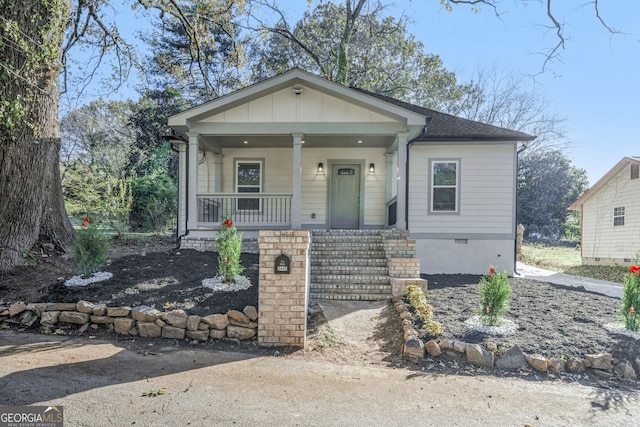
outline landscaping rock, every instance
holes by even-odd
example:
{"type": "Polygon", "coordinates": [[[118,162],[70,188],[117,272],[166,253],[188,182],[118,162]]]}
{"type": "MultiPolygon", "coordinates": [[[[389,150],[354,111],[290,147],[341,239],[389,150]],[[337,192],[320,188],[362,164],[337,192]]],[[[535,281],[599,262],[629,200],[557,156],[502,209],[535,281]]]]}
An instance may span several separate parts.
{"type": "Polygon", "coordinates": [[[576,358],[572,358],[574,359],[571,359],[567,362],[566,367],[567,371],[571,372],[572,373],[581,373],[585,371],[586,367],[582,360],[576,358]]]}
{"type": "Polygon", "coordinates": [[[130,315],[131,309],[130,307],[108,307],[107,310],[107,315],[111,317],[125,317],[130,315]]]}
{"type": "Polygon", "coordinates": [[[535,355],[525,355],[525,358],[528,364],[533,368],[538,371],[543,372],[547,372],[548,367],[548,363],[547,358],[541,356],[535,355]]]}
{"type": "Polygon", "coordinates": [[[635,367],[637,372],[640,372],[640,357],[637,357],[635,360],[635,367]]]}
{"type": "Polygon", "coordinates": [[[488,350],[492,352],[497,352],[498,348],[497,349],[497,344],[494,342],[487,342],[486,347],[487,345],[487,350],[488,350]]]}
{"type": "MultiPolygon", "coordinates": [[[[201,320],[201,316],[193,315],[192,315],[188,317],[187,322],[186,329],[189,331],[197,331],[201,320]]],[[[207,335],[208,337],[208,332],[207,335]]]]}
{"type": "Polygon", "coordinates": [[[241,340],[245,340],[253,338],[256,334],[256,330],[252,328],[246,328],[239,326],[229,325],[226,332],[229,338],[235,338],[241,340]]]}
{"type": "Polygon", "coordinates": [[[47,304],[46,305],[46,310],[49,311],[75,311],[76,309],[76,303],[49,303],[47,304]]]}
{"type": "Polygon", "coordinates": [[[173,326],[166,325],[168,326],[163,327],[162,330],[162,338],[179,339],[184,339],[186,330],[179,327],[173,326]]]}
{"type": "Polygon", "coordinates": [[[411,314],[409,312],[405,311],[401,313],[400,312],[399,318],[403,320],[410,320],[411,318],[411,314]]]}
{"type": "Polygon", "coordinates": [[[209,329],[209,325],[201,321],[198,326],[198,330],[208,331],[209,329]]]}
{"type": "Polygon", "coordinates": [[[453,350],[458,353],[464,354],[466,351],[467,343],[463,342],[456,341],[453,345],[453,350]]]}
{"type": "Polygon", "coordinates": [[[613,373],[598,369],[593,369],[592,372],[597,376],[602,378],[609,379],[613,378],[614,374],[613,373]]]}
{"type": "Polygon", "coordinates": [[[107,324],[114,323],[114,318],[107,316],[103,316],[91,315],[90,318],[92,323],[101,324],[107,324]]]}
{"type": "Polygon", "coordinates": [[[106,304],[102,303],[100,303],[95,305],[92,311],[92,314],[100,316],[106,315],[107,309],[107,308],[106,304]]]}
{"type": "Polygon", "coordinates": [[[84,324],[90,321],[90,316],[86,313],[82,313],[75,311],[61,311],[58,320],[63,323],[80,324],[84,324]]]}
{"type": "Polygon", "coordinates": [[[438,342],[439,347],[444,351],[445,350],[449,350],[454,351],[454,342],[445,340],[442,340],[438,342]]]}
{"type": "Polygon", "coordinates": [[[483,349],[477,344],[467,344],[466,349],[466,355],[467,361],[471,364],[475,366],[490,368],[493,368],[494,362],[494,356],[492,352],[483,349]]]}
{"type": "Polygon", "coordinates": [[[81,300],[76,303],[76,309],[78,312],[91,314],[93,313],[93,309],[96,305],[90,302],[81,300]]]}
{"type": "Polygon", "coordinates": [[[174,327],[183,329],[186,328],[187,323],[188,319],[188,316],[184,310],[178,309],[180,310],[173,310],[162,314],[162,319],[170,325],[174,326],[174,327]]]}
{"type": "Polygon", "coordinates": [[[154,323],[159,326],[162,327],[166,326],[167,324],[166,322],[161,319],[157,319],[154,323]]]}
{"type": "Polygon", "coordinates": [[[80,334],[84,333],[89,327],[91,323],[87,322],[80,327],[77,332],[80,334]]]}
{"type": "Polygon", "coordinates": [[[602,353],[598,354],[585,355],[584,361],[585,365],[594,369],[603,370],[609,372],[613,372],[612,355],[609,353],[602,353]]]}
{"type": "Polygon", "coordinates": [[[250,320],[245,314],[237,310],[230,310],[226,313],[229,320],[229,321],[234,320],[237,322],[244,324],[249,324],[250,320]]]}
{"type": "Polygon", "coordinates": [[[137,324],[138,332],[141,337],[158,337],[162,336],[162,330],[163,328],[158,325],[154,322],[138,322],[137,324]]]}
{"type": "Polygon", "coordinates": [[[404,332],[404,336],[403,337],[405,341],[409,339],[409,338],[416,337],[416,338],[418,337],[418,333],[415,329],[411,328],[412,329],[408,329],[404,332]]]}
{"type": "Polygon", "coordinates": [[[21,313],[26,310],[27,306],[24,302],[18,302],[9,306],[9,317],[13,317],[21,313]]]}
{"type": "Polygon", "coordinates": [[[442,351],[438,344],[433,340],[431,340],[424,344],[426,352],[429,354],[434,357],[436,357],[440,356],[442,351]]]}
{"type": "Polygon", "coordinates": [[[220,330],[224,330],[229,324],[229,320],[227,316],[223,314],[214,314],[205,317],[201,319],[204,323],[209,325],[213,329],[220,330]]]}
{"type": "Polygon", "coordinates": [[[243,313],[252,321],[256,321],[258,318],[258,313],[256,307],[252,306],[247,306],[243,309],[243,313]]]}
{"type": "Polygon", "coordinates": [[[548,365],[547,368],[548,372],[556,374],[562,372],[564,372],[565,368],[565,363],[562,359],[558,358],[552,358],[548,361],[548,365]]]}
{"type": "Polygon", "coordinates": [[[637,375],[631,363],[625,360],[617,364],[614,369],[615,374],[621,379],[625,381],[637,380],[637,375]]]}
{"type": "Polygon", "coordinates": [[[153,322],[161,318],[162,312],[152,307],[145,305],[133,307],[131,311],[131,315],[134,320],[142,322],[153,322]]]}
{"type": "MultiPolygon", "coordinates": [[[[129,318],[116,318],[114,322],[114,327],[116,332],[122,334],[131,334],[132,330],[136,324],[136,320],[129,318]]],[[[160,336],[158,331],[158,335],[145,335],[148,336],[160,336]]],[[[150,324],[153,325],[153,323],[150,324]]]]}
{"type": "Polygon", "coordinates": [[[39,318],[42,314],[42,313],[46,311],[46,304],[44,303],[29,303],[31,304],[27,304],[27,310],[34,312],[39,318]]]}
{"type": "Polygon", "coordinates": [[[496,361],[496,365],[498,368],[512,370],[521,370],[527,368],[527,362],[524,354],[517,344],[513,346],[507,349],[503,355],[496,361]]]}
{"type": "Polygon", "coordinates": [[[59,311],[47,311],[43,313],[42,313],[40,321],[41,325],[50,326],[51,326],[58,322],[58,320],[60,313],[59,311]]]}
{"type": "Polygon", "coordinates": [[[212,338],[217,339],[219,340],[224,338],[226,335],[226,330],[211,329],[209,332],[209,336],[212,338]]]}
{"type": "Polygon", "coordinates": [[[25,310],[27,311],[22,312],[19,317],[19,322],[21,326],[31,327],[38,319],[38,315],[34,312],[29,310],[25,310]]]}
{"type": "Polygon", "coordinates": [[[402,325],[403,331],[406,331],[414,327],[414,323],[410,320],[404,319],[406,320],[402,320],[402,325]]]}
{"type": "Polygon", "coordinates": [[[405,341],[403,348],[403,355],[415,359],[423,359],[425,355],[425,347],[423,341],[416,337],[412,337],[405,341]]]}
{"type": "Polygon", "coordinates": [[[196,340],[201,341],[207,341],[209,337],[209,331],[193,330],[187,330],[186,333],[187,338],[196,340]]]}

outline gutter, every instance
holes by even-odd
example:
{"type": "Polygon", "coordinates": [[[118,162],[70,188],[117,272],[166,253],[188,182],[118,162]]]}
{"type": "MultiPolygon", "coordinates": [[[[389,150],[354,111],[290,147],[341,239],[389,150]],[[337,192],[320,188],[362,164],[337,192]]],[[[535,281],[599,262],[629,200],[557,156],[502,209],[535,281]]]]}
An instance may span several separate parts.
{"type": "Polygon", "coordinates": [[[520,275],[517,269],[517,255],[518,223],[518,199],[519,201],[517,183],[519,171],[519,154],[526,150],[528,148],[526,144],[527,143],[523,143],[522,148],[516,150],[515,175],[516,173],[515,192],[515,224],[514,233],[515,237],[514,242],[514,254],[513,267],[514,275],[520,275]]]}
{"type": "Polygon", "coordinates": [[[409,230],[409,197],[410,189],[409,175],[410,153],[410,149],[413,144],[420,138],[426,135],[427,130],[427,126],[432,120],[429,116],[426,120],[426,123],[421,132],[414,138],[407,142],[406,147],[405,179],[406,183],[405,188],[405,218],[406,229],[409,230]]]}

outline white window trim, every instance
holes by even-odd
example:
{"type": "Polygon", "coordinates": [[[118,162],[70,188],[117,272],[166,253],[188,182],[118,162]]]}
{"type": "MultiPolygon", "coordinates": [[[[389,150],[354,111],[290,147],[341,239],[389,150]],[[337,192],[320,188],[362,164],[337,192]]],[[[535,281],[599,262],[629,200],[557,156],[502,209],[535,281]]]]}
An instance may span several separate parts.
{"type": "Polygon", "coordinates": [[[625,217],[626,211],[625,207],[615,207],[613,211],[613,225],[614,227],[623,226],[625,225],[625,217]],[[616,220],[621,218],[622,222],[621,224],[616,224],[616,220]],[[615,211],[620,210],[617,212],[615,211]]]}
{"type": "Polygon", "coordinates": [[[461,191],[460,186],[461,178],[460,180],[461,172],[461,158],[435,158],[429,160],[429,188],[428,215],[460,215],[460,195],[461,191]],[[434,168],[436,163],[456,163],[456,182],[455,186],[438,186],[437,188],[455,188],[456,192],[455,199],[455,210],[446,211],[442,210],[433,210],[435,193],[434,188],[435,188],[434,181],[434,168]]]}
{"type": "MultiPolygon", "coordinates": [[[[238,182],[238,169],[241,164],[260,164],[260,174],[259,191],[256,193],[241,193],[244,194],[256,194],[259,201],[259,206],[257,210],[262,212],[262,200],[259,195],[264,192],[264,159],[234,159],[234,187],[235,193],[240,194],[239,188],[241,188],[238,182]]],[[[239,211],[257,211],[252,209],[239,209],[236,202],[236,210],[239,211]]],[[[247,187],[256,187],[254,186],[244,186],[247,187]]]]}

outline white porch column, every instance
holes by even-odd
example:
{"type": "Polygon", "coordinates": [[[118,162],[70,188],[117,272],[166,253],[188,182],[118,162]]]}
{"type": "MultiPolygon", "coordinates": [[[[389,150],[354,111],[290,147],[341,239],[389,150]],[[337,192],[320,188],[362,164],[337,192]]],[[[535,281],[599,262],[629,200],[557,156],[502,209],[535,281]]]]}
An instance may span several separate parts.
{"type": "Polygon", "coordinates": [[[408,133],[399,133],[396,135],[398,142],[397,146],[398,152],[398,170],[397,193],[397,214],[396,229],[403,230],[407,228],[406,217],[406,199],[407,179],[406,175],[407,167],[407,141],[408,133]]]}
{"type": "Polygon", "coordinates": [[[393,183],[393,153],[385,153],[385,169],[386,173],[385,180],[385,189],[386,191],[385,202],[388,202],[393,196],[393,187],[392,189],[393,183]]]}
{"type": "Polygon", "coordinates": [[[292,229],[297,230],[301,229],[301,155],[303,134],[292,134],[293,140],[293,165],[292,188],[292,195],[291,218],[292,229]]]}
{"type": "Polygon", "coordinates": [[[187,154],[188,158],[188,181],[187,204],[188,209],[187,228],[189,229],[193,229],[197,228],[198,218],[197,190],[198,188],[198,160],[199,136],[189,134],[188,150],[187,154]]]}
{"type": "Polygon", "coordinates": [[[222,166],[223,154],[214,154],[214,168],[215,166],[214,175],[214,191],[212,192],[218,193],[222,193],[222,166]]]}

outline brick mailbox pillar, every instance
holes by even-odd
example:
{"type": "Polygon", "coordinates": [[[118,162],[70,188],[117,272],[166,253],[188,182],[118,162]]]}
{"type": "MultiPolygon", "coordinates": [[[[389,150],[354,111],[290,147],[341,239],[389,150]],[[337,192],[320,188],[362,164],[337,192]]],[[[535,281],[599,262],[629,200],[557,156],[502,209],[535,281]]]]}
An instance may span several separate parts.
{"type": "Polygon", "coordinates": [[[258,342],[259,346],[289,346],[306,347],[306,326],[309,289],[309,253],[310,235],[309,231],[289,230],[276,231],[268,230],[260,231],[258,240],[260,259],[258,305],[259,303],[258,342]]]}

